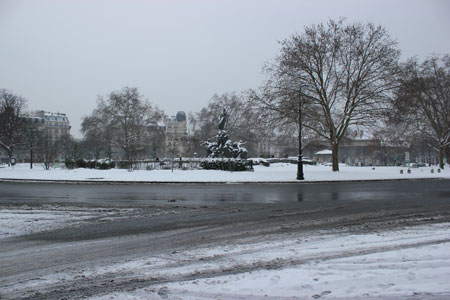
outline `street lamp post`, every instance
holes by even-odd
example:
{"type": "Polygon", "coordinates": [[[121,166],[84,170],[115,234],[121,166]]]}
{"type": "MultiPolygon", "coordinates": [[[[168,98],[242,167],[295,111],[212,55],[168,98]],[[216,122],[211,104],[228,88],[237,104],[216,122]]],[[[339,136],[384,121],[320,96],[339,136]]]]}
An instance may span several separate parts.
{"type": "Polygon", "coordinates": [[[34,168],[33,167],[33,144],[31,141],[30,154],[30,169],[34,168]]]}
{"type": "Polygon", "coordinates": [[[431,149],[430,140],[428,137],[428,144],[427,142],[428,148],[428,163],[430,167],[431,165],[431,149]]]}
{"type": "Polygon", "coordinates": [[[36,131],[34,127],[31,126],[29,129],[29,136],[30,158],[30,169],[34,168],[33,167],[33,146],[35,134],[36,131]]]}
{"type": "Polygon", "coordinates": [[[303,166],[302,153],[302,100],[301,91],[299,95],[298,108],[298,126],[299,124],[298,131],[298,154],[297,171],[297,175],[296,179],[299,180],[304,180],[303,166]]]}

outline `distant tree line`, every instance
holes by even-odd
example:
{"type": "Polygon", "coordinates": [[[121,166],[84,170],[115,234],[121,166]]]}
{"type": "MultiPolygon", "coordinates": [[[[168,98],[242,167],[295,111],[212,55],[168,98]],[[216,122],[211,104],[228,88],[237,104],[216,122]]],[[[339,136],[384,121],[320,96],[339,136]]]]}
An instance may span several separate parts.
{"type": "MultiPolygon", "coordinates": [[[[303,32],[295,34],[280,42],[281,48],[280,53],[262,69],[267,77],[258,89],[213,95],[206,107],[188,115],[189,135],[182,141],[187,157],[196,153],[200,156],[205,152],[200,143],[216,138],[219,113],[225,108],[229,115],[226,130],[234,140],[244,142],[251,157],[261,153],[260,145],[274,141],[295,146],[295,140],[300,138],[317,139],[328,143],[332,151],[332,171],[339,171],[339,147],[344,139],[359,129],[370,130],[374,136],[384,143],[399,144],[420,139],[427,140],[438,148],[440,168],[444,168],[444,157],[450,160],[450,55],[434,55],[421,61],[414,57],[403,63],[399,62],[400,53],[397,43],[382,26],[376,26],[371,23],[350,23],[342,19],[305,27],[303,32]],[[298,134],[301,127],[304,131],[301,138],[298,134]]],[[[113,149],[117,149],[126,161],[160,157],[171,150],[165,148],[165,137],[158,124],[166,118],[164,112],[145,100],[136,88],[127,87],[98,98],[96,109],[82,119],[83,140],[76,143],[72,137],[66,137],[58,143],[58,150],[64,152],[67,157],[112,158],[113,149]]],[[[39,138],[39,142],[33,143],[36,136],[24,122],[26,100],[10,91],[0,90],[0,146],[12,157],[15,149],[20,145],[33,148],[36,144],[50,159],[55,145],[46,144],[45,136],[39,138]]]]}

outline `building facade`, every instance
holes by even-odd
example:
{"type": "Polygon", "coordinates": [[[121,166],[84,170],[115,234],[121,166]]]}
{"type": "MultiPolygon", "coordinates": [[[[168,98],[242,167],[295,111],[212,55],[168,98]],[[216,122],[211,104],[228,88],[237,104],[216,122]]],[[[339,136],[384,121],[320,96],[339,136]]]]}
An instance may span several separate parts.
{"type": "Polygon", "coordinates": [[[70,135],[70,130],[71,128],[69,120],[65,113],[57,113],[47,112],[42,110],[34,113],[32,116],[34,118],[43,120],[43,124],[42,128],[48,137],[53,141],[55,141],[66,135],[70,135]]]}
{"type": "MultiPolygon", "coordinates": [[[[15,154],[17,157],[18,161],[25,162],[30,161],[34,149],[34,161],[43,161],[45,157],[49,157],[49,152],[54,151],[48,148],[58,149],[53,147],[54,143],[70,133],[71,126],[67,115],[63,113],[54,113],[41,110],[32,113],[26,116],[26,125],[23,135],[25,139],[21,147],[16,149],[15,154]]],[[[61,161],[64,155],[55,150],[52,160],[61,161]]]]}
{"type": "Polygon", "coordinates": [[[176,115],[166,118],[165,123],[165,130],[166,140],[165,138],[166,146],[166,157],[179,157],[184,155],[187,136],[187,124],[186,115],[184,111],[179,111],[176,115]]]}

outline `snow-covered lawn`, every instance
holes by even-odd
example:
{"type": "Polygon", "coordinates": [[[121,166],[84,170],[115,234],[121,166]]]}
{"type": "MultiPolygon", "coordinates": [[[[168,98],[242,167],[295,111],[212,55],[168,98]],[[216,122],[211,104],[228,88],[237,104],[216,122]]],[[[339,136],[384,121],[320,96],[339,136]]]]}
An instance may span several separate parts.
{"type": "MultiPolygon", "coordinates": [[[[0,168],[0,179],[51,180],[104,181],[113,181],[162,182],[291,182],[298,182],[295,180],[297,167],[295,164],[277,163],[269,167],[255,166],[254,172],[235,172],[208,170],[157,170],[148,171],[144,170],[129,171],[121,169],[104,170],[82,169],[69,170],[62,168],[57,168],[45,171],[42,166],[36,165],[30,170],[28,164],[20,164],[13,167],[0,168]]],[[[318,166],[304,165],[305,181],[330,181],[363,180],[402,179],[433,178],[450,178],[450,169],[448,165],[445,169],[438,172],[436,167],[411,168],[410,175],[407,167],[355,167],[340,165],[340,172],[332,172],[329,166],[318,166]],[[403,169],[403,174],[399,173],[403,169]]]]}

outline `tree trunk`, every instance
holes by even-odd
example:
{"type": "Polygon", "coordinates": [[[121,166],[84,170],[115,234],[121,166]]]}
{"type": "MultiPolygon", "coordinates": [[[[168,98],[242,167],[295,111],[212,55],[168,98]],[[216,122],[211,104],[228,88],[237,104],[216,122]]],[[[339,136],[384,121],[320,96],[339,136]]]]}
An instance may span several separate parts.
{"type": "Polygon", "coordinates": [[[127,147],[125,150],[125,155],[127,163],[127,169],[130,171],[132,171],[133,167],[132,165],[131,158],[130,150],[127,147]]]}
{"type": "Polygon", "coordinates": [[[339,171],[339,167],[338,150],[339,144],[333,142],[331,146],[332,146],[332,168],[333,172],[338,171],[339,171]]]}
{"type": "Polygon", "coordinates": [[[444,146],[441,144],[439,148],[439,161],[440,169],[444,169],[444,158],[445,146],[444,146]]]}
{"type": "Polygon", "coordinates": [[[447,146],[445,149],[446,164],[450,164],[450,146],[447,146]]]}
{"type": "Polygon", "coordinates": [[[110,161],[112,160],[112,148],[111,144],[108,144],[108,147],[107,154],[110,161]]]}
{"type": "Polygon", "coordinates": [[[13,151],[12,148],[10,148],[7,150],[8,156],[8,166],[9,168],[12,164],[11,163],[13,155],[13,151]]]}

